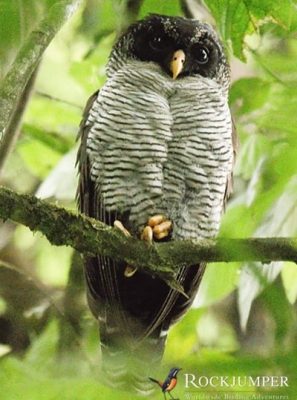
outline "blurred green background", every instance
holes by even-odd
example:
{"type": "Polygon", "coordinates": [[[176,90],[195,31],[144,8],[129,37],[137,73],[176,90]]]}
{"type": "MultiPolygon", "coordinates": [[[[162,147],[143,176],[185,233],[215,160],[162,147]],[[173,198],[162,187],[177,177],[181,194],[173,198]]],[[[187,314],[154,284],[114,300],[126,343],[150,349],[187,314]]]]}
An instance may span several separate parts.
{"type": "MultiPolygon", "coordinates": [[[[295,1],[261,0],[205,0],[171,1],[86,0],[56,36],[46,51],[39,68],[33,94],[28,102],[19,138],[2,173],[1,184],[20,192],[30,193],[75,210],[77,132],[84,105],[91,94],[104,84],[106,61],[115,38],[130,22],[149,13],[192,16],[208,21],[217,27],[230,58],[232,73],[230,104],[240,140],[240,145],[235,170],[235,189],[224,216],[220,234],[224,237],[256,237],[297,236],[297,7],[295,1]]],[[[72,257],[72,248],[52,246],[43,236],[6,221],[0,228],[0,399],[44,400],[53,399],[135,399],[139,397],[106,388],[100,382],[100,356],[97,325],[86,306],[80,256],[72,257]]],[[[272,392],[297,398],[297,320],[296,315],[297,269],[294,263],[280,262],[264,265],[231,263],[209,264],[193,309],[170,331],[162,373],[164,377],[171,366],[178,365],[186,372],[202,375],[287,375],[291,387],[272,392]]],[[[58,0],[0,0],[0,77],[2,81],[14,65],[15,58],[33,30],[46,30],[43,19],[58,0]]],[[[182,399],[186,396],[182,374],[175,395],[182,399]]],[[[233,387],[234,394],[247,388],[233,387]]],[[[254,387],[254,393],[262,392],[254,387]]]]}

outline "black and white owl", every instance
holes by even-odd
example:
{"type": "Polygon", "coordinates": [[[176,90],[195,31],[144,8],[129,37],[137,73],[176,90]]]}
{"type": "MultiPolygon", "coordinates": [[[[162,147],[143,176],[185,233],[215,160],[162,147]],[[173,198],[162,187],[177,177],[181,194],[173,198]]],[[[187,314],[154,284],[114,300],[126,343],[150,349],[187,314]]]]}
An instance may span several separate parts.
{"type": "MultiPolygon", "coordinates": [[[[78,157],[80,170],[79,197],[80,211],[109,225],[113,225],[125,233],[149,242],[182,239],[212,238],[217,234],[224,205],[230,191],[234,152],[234,137],[230,112],[228,107],[229,69],[222,46],[216,34],[210,26],[195,20],[157,15],[151,15],[145,19],[130,26],[113,47],[107,66],[107,80],[104,86],[91,97],[86,107],[80,131],[81,143],[78,157]]],[[[89,305],[100,326],[100,336],[104,368],[111,382],[123,386],[128,374],[137,390],[144,391],[148,382],[149,370],[157,365],[161,360],[169,327],[183,315],[193,302],[205,268],[204,264],[180,268],[177,278],[183,287],[187,297],[170,288],[162,280],[108,258],[99,255],[85,260],[85,271],[89,305]]]]}

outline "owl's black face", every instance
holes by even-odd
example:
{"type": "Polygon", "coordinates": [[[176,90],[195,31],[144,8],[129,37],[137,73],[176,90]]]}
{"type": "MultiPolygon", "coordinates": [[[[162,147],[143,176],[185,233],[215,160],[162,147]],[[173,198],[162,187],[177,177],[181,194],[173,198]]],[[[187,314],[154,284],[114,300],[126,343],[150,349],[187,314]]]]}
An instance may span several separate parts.
{"type": "Polygon", "coordinates": [[[132,51],[136,58],[145,61],[152,61],[158,63],[166,73],[172,75],[172,70],[171,66],[176,53],[180,50],[184,53],[183,60],[181,61],[183,65],[182,69],[178,75],[179,78],[196,74],[206,77],[213,77],[220,59],[220,50],[217,44],[206,29],[205,31],[198,30],[202,26],[195,21],[180,18],[168,19],[174,24],[166,27],[164,21],[164,17],[155,16],[148,19],[139,26],[132,51]],[[199,31],[199,36],[196,35],[199,31]]]}
{"type": "Polygon", "coordinates": [[[223,50],[222,46],[216,34],[208,24],[203,24],[198,21],[179,17],[172,17],[157,15],[152,15],[132,25],[115,46],[114,51],[118,57],[121,53],[123,59],[136,59],[142,61],[157,63],[165,73],[175,78],[181,79],[186,76],[192,76],[199,75],[220,81],[225,85],[229,78],[229,68],[223,50]]]}

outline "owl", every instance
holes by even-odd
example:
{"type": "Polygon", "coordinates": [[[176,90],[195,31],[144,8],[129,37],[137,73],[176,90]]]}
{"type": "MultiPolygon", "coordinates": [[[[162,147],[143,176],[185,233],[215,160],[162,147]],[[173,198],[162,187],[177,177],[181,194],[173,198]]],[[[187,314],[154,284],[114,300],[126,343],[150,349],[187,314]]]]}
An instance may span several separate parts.
{"type": "MultiPolygon", "coordinates": [[[[130,26],[113,46],[107,65],[107,81],[88,101],[80,127],[80,147],[78,155],[79,175],[78,202],[80,211],[120,230],[122,234],[146,241],[149,249],[156,242],[190,239],[209,239],[217,235],[224,206],[231,189],[234,157],[234,134],[228,103],[228,92],[230,81],[230,71],[222,46],[215,31],[207,24],[191,19],[158,15],[152,15],[130,26]]],[[[150,391],[148,377],[160,363],[164,350],[168,329],[183,316],[194,301],[206,264],[184,266],[178,271],[177,279],[184,289],[185,296],[167,286],[165,282],[125,263],[99,255],[85,259],[85,276],[89,307],[99,322],[103,367],[107,383],[124,388],[128,381],[139,392],[150,391]]]]}

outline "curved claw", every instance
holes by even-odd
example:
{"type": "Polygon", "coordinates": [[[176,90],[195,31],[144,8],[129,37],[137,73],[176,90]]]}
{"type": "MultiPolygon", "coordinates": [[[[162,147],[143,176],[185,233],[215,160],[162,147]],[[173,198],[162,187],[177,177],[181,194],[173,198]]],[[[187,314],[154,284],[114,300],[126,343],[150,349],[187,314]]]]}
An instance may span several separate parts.
{"type": "Polygon", "coordinates": [[[149,243],[150,244],[152,243],[153,237],[153,230],[151,226],[146,226],[143,230],[141,234],[141,240],[143,240],[149,243]]]}
{"type": "Polygon", "coordinates": [[[124,271],[124,276],[128,278],[132,277],[137,271],[137,268],[127,265],[124,271]]]}
{"type": "Polygon", "coordinates": [[[113,226],[114,224],[114,227],[121,231],[126,237],[130,237],[131,235],[129,231],[125,228],[121,221],[117,220],[115,220],[113,226]]]}
{"type": "MultiPolygon", "coordinates": [[[[117,220],[115,220],[114,223],[114,227],[121,231],[126,237],[130,237],[131,235],[129,231],[125,228],[121,221],[117,220]]],[[[127,265],[125,268],[124,272],[124,276],[128,278],[132,277],[137,271],[137,268],[127,265]]]]}

